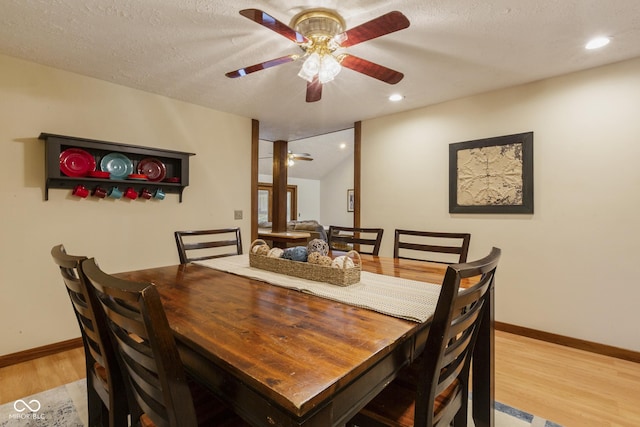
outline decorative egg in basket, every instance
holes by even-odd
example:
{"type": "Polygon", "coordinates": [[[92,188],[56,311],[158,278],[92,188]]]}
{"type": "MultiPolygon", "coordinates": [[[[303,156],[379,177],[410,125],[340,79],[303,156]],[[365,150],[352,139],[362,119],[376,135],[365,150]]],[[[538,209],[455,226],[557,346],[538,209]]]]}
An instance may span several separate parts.
{"type": "Polygon", "coordinates": [[[268,245],[264,244],[263,245],[259,245],[254,247],[254,253],[257,255],[262,255],[266,256],[270,251],[270,247],[268,245]]]}
{"type": "Polygon", "coordinates": [[[283,254],[284,250],[281,248],[276,248],[273,248],[268,251],[267,256],[271,258],[281,258],[283,254]]]}
{"type": "Polygon", "coordinates": [[[328,255],[329,251],[329,246],[327,242],[321,239],[313,239],[308,243],[307,247],[307,251],[309,254],[314,253],[319,253],[324,256],[324,255],[328,255]]]}
{"type": "Polygon", "coordinates": [[[318,252],[309,252],[307,262],[311,264],[318,264],[319,260],[320,256],[321,257],[323,256],[318,252]]]}
{"type": "Polygon", "coordinates": [[[320,265],[325,266],[331,266],[332,262],[332,258],[330,256],[326,255],[324,256],[320,256],[317,263],[320,265]]]}
{"type": "Polygon", "coordinates": [[[307,248],[303,246],[298,246],[285,249],[282,255],[282,258],[290,260],[302,262],[306,262],[308,256],[307,252],[307,248]]]}
{"type": "Polygon", "coordinates": [[[349,257],[345,255],[341,256],[339,256],[332,260],[331,267],[336,268],[351,268],[355,267],[353,260],[349,257]]]}

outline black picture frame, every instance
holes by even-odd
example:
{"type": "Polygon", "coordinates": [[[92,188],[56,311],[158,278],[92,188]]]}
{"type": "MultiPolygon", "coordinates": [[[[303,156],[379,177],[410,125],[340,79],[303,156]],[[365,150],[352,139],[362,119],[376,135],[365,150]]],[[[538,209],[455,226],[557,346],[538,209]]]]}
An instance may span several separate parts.
{"type": "Polygon", "coordinates": [[[347,212],[354,212],[355,200],[355,190],[353,189],[348,189],[347,192],[347,212]]]}
{"type": "MultiPolygon", "coordinates": [[[[494,214],[506,213],[513,214],[530,214],[534,213],[533,186],[533,132],[522,133],[449,144],[449,213],[471,213],[494,214]],[[475,152],[460,153],[461,151],[504,146],[513,146],[510,150],[506,150],[507,147],[491,151],[491,156],[502,155],[508,151],[511,155],[515,154],[517,165],[522,167],[521,179],[513,185],[513,191],[520,196],[521,202],[510,204],[500,200],[493,202],[489,199],[486,204],[479,203],[465,204],[459,204],[458,189],[474,180],[474,176],[470,178],[468,170],[464,169],[465,165],[458,165],[460,155],[471,155],[475,152]]],[[[498,169],[491,171],[491,167],[500,168],[495,163],[502,164],[501,162],[487,162],[486,177],[505,175],[504,171],[498,169]]],[[[509,183],[504,180],[497,179],[501,182],[498,190],[503,190],[509,183]]],[[[490,190],[491,183],[496,180],[486,179],[487,186],[486,190],[490,190]]],[[[484,150],[487,154],[490,150],[484,150]]],[[[480,154],[476,150],[475,155],[480,154]]]]}

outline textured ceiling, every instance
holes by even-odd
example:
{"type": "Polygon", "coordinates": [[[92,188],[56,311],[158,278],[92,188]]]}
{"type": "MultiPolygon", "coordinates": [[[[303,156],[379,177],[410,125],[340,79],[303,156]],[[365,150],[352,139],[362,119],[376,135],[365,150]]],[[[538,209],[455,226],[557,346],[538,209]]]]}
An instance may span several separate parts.
{"type": "Polygon", "coordinates": [[[259,120],[261,138],[267,140],[294,140],[349,128],[354,122],[640,56],[640,17],[637,0],[411,0],[399,1],[377,0],[329,1],[159,0],[1,0],[0,5],[0,53],[259,120]],[[393,10],[400,10],[411,22],[410,28],[348,48],[347,52],[404,72],[405,78],[396,85],[389,85],[348,69],[343,70],[332,83],[325,85],[321,102],[305,103],[306,82],[297,77],[299,62],[289,63],[235,79],[225,77],[225,72],[300,51],[291,41],[241,16],[238,10],[259,7],[285,24],[302,9],[324,7],[337,10],[351,28],[393,10]],[[587,51],[582,48],[589,37],[601,34],[612,36],[613,42],[601,51],[587,51]],[[393,92],[400,92],[406,97],[401,103],[389,103],[386,98],[393,92]]]}

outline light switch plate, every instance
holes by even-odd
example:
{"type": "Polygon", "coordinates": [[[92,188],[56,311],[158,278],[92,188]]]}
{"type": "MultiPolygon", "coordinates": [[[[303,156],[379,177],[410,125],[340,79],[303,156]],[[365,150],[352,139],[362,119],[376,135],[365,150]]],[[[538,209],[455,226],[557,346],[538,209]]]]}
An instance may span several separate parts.
{"type": "Polygon", "coordinates": [[[239,220],[243,219],[243,211],[241,210],[234,210],[234,218],[235,220],[239,220]]]}

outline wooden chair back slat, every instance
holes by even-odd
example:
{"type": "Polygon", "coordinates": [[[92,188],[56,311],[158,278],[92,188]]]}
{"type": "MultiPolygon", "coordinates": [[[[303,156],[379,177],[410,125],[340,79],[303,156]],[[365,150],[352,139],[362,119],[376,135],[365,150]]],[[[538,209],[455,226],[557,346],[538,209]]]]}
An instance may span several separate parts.
{"type": "Polygon", "coordinates": [[[364,254],[378,255],[384,230],[379,228],[345,227],[332,225],[329,229],[328,238],[328,244],[331,250],[347,251],[352,249],[364,254]],[[367,248],[362,248],[362,245],[367,246],[367,248]]]}
{"type": "MultiPolygon", "coordinates": [[[[455,396],[465,404],[468,400],[468,384],[472,353],[475,343],[485,298],[489,287],[493,285],[495,272],[501,253],[499,249],[493,248],[488,256],[475,262],[450,265],[447,269],[440,296],[424,350],[423,367],[419,381],[418,392],[428,399],[416,400],[415,426],[434,425],[434,403],[440,392],[454,382],[461,384],[455,396]],[[460,284],[463,278],[479,277],[478,281],[467,289],[460,291],[460,284]],[[459,299],[464,302],[466,309],[455,309],[459,299]],[[446,357],[448,351],[456,357],[446,357]],[[440,378],[435,384],[431,378],[440,378]]],[[[455,410],[455,417],[467,417],[466,404],[455,410]]],[[[446,425],[453,419],[439,417],[439,423],[446,425]]]]}
{"type": "Polygon", "coordinates": [[[177,231],[174,234],[180,259],[180,263],[185,263],[242,254],[242,244],[240,228],[236,227],[232,228],[201,230],[177,231]],[[228,251],[221,251],[222,248],[228,248],[228,251]],[[229,238],[230,234],[234,238],[229,238]]]}
{"type": "Polygon", "coordinates": [[[197,422],[194,405],[175,341],[163,308],[158,291],[153,284],[122,280],[101,271],[92,258],[82,263],[82,268],[104,309],[110,330],[117,342],[121,357],[128,373],[128,387],[146,416],[157,426],[196,426],[197,422]]]}
{"type": "Polygon", "coordinates": [[[394,258],[446,263],[449,264],[466,262],[468,253],[471,235],[467,233],[436,232],[412,230],[396,229],[394,240],[394,258]],[[446,256],[440,257],[436,254],[457,255],[457,257],[452,257],[446,256]]]}
{"type": "Polygon", "coordinates": [[[471,360],[486,300],[492,294],[488,291],[494,284],[495,274],[501,253],[500,249],[493,248],[489,255],[477,261],[448,265],[438,301],[429,330],[423,353],[354,418],[347,423],[347,427],[378,427],[382,425],[391,425],[399,427],[426,427],[460,425],[467,425],[467,409],[471,360]],[[462,279],[471,279],[471,286],[461,290],[460,286],[462,279]]]}
{"type": "Polygon", "coordinates": [[[110,338],[107,322],[98,300],[92,288],[87,285],[86,279],[81,268],[81,263],[88,258],[84,256],[75,256],[67,254],[63,245],[56,245],[51,250],[51,255],[54,261],[58,265],[80,328],[85,352],[89,425],[99,425],[117,427],[127,424],[127,417],[130,412],[130,406],[124,390],[124,384],[120,369],[116,350],[110,338]]]}

